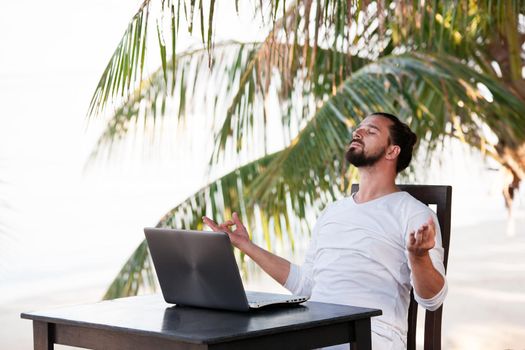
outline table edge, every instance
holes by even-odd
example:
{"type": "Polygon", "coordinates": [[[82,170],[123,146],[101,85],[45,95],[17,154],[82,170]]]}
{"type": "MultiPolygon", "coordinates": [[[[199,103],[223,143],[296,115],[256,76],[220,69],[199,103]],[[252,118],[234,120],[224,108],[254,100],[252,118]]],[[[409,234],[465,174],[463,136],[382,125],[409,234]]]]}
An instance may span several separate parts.
{"type": "Polygon", "coordinates": [[[269,329],[254,331],[240,335],[239,334],[228,336],[212,337],[204,339],[199,339],[180,336],[133,328],[105,325],[53,317],[37,315],[25,312],[20,314],[20,318],[29,320],[64,325],[85,327],[102,330],[119,332],[124,331],[137,335],[150,336],[176,341],[181,341],[196,344],[214,344],[228,341],[239,340],[273,334],[284,330],[289,331],[312,328],[325,325],[345,323],[382,315],[382,310],[378,309],[369,309],[370,311],[364,312],[357,317],[355,315],[334,317],[329,321],[325,320],[315,321],[304,323],[299,327],[295,324],[277,327],[269,329]]]}

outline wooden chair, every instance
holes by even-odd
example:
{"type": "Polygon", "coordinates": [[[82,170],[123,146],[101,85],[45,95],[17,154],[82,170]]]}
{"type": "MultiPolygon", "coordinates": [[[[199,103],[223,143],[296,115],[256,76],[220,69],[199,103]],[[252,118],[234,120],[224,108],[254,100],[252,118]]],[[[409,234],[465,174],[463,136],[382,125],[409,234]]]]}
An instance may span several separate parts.
{"type": "MultiPolygon", "coordinates": [[[[443,248],[444,248],[444,266],[446,271],[447,267],[449,248],[451,220],[451,208],[452,186],[420,185],[397,185],[401,190],[407,192],[426,205],[436,205],[436,212],[441,231],[443,248]]],[[[443,305],[435,311],[430,311],[426,310],[425,317],[424,350],[437,350],[441,349],[441,333],[442,313],[443,305]]],[[[416,340],[417,318],[418,305],[414,298],[413,291],[411,291],[410,297],[411,299],[408,314],[407,350],[416,350],[416,340]]],[[[353,184],[351,189],[353,193],[357,192],[359,187],[358,184],[353,184]]]]}

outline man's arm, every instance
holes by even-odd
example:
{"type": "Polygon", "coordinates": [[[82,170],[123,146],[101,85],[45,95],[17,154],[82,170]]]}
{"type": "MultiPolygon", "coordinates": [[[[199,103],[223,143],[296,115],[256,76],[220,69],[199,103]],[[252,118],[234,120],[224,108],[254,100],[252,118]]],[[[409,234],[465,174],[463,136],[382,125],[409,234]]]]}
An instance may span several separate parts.
{"type": "Polygon", "coordinates": [[[290,270],[290,262],[278,256],[259,247],[250,240],[247,230],[240,220],[236,212],[233,212],[233,221],[229,220],[222,224],[218,224],[214,221],[207,217],[203,217],[204,223],[210,227],[214,231],[227,233],[232,244],[247,255],[269,275],[282,285],[286,283],[290,270]],[[231,230],[234,225],[235,229],[231,230]]]}
{"type": "Polygon", "coordinates": [[[407,244],[408,256],[412,272],[412,276],[415,292],[422,298],[429,299],[437,295],[444,288],[445,280],[441,274],[434,266],[430,257],[429,252],[435,245],[436,232],[434,220],[431,218],[416,231],[410,233],[407,244]]]}

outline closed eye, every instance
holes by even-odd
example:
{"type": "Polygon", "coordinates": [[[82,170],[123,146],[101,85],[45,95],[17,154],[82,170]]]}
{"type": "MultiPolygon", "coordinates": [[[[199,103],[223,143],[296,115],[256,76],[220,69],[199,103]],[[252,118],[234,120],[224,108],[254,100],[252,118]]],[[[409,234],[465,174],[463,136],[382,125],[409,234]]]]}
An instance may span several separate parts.
{"type": "Polygon", "coordinates": [[[365,127],[364,127],[367,134],[370,135],[375,135],[379,133],[379,131],[376,127],[372,126],[367,126],[365,127]]]}
{"type": "Polygon", "coordinates": [[[360,130],[364,130],[367,135],[376,135],[380,133],[380,129],[374,125],[366,124],[364,125],[359,125],[356,130],[356,131],[360,130]]]}

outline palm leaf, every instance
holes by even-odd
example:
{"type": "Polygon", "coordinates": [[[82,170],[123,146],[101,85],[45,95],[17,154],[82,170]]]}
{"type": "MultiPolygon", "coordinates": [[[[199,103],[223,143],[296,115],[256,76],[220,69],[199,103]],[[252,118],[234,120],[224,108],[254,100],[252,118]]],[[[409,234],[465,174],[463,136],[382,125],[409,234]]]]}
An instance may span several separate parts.
{"type": "MultiPolygon", "coordinates": [[[[400,52],[419,50],[444,52],[460,57],[468,57],[479,60],[487,50],[479,50],[480,46],[485,44],[479,39],[491,33],[499,33],[506,37],[510,50],[510,61],[514,80],[521,78],[519,37],[523,36],[516,30],[520,12],[524,13],[522,1],[517,2],[429,1],[410,2],[350,0],[324,0],[320,1],[296,1],[285,12],[286,2],[270,1],[266,6],[275,25],[268,38],[281,44],[286,44],[291,48],[283,55],[279,55],[283,51],[271,50],[267,57],[280,60],[280,73],[283,78],[282,93],[287,94],[299,67],[305,69],[314,83],[321,76],[327,81],[326,73],[330,73],[333,87],[337,86],[346,78],[344,64],[349,54],[370,59],[390,54],[393,45],[400,52]],[[315,64],[319,46],[340,54],[332,56],[331,70],[315,64]],[[283,19],[275,20],[279,8],[283,8],[283,19]],[[353,25],[356,29],[354,34],[351,29],[353,25]]],[[[117,102],[119,97],[127,96],[139,88],[147,52],[146,47],[150,0],[145,0],[132,19],[104,72],[94,93],[89,109],[89,115],[95,115],[101,112],[109,102],[117,102]]],[[[170,37],[165,40],[166,33],[157,30],[159,48],[164,74],[167,74],[167,51],[171,52],[173,61],[176,57],[176,45],[181,9],[181,0],[164,0],[156,13],[158,29],[160,21],[170,27],[170,37]],[[171,50],[166,47],[170,42],[171,50]]],[[[193,19],[196,14],[200,17],[202,42],[209,52],[213,46],[213,28],[215,1],[207,3],[199,2],[198,14],[195,13],[195,0],[182,1],[189,32],[193,32],[193,19]],[[207,32],[204,21],[207,12],[207,32]]],[[[264,24],[264,12],[255,1],[254,13],[260,10],[264,24]]],[[[491,70],[489,61],[485,60],[483,68],[491,70]]]]}
{"type": "MultiPolygon", "coordinates": [[[[421,52],[431,54],[439,51],[443,57],[459,57],[463,59],[452,62],[481,81],[479,71],[487,71],[492,78],[487,81],[488,86],[494,83],[499,86],[503,81],[497,77],[490,63],[493,58],[482,55],[484,42],[481,38],[496,27],[504,25],[505,21],[494,21],[490,14],[494,6],[463,1],[458,7],[447,1],[428,7],[425,2],[406,2],[400,7],[390,6],[392,2],[387,2],[382,10],[378,7],[380,2],[363,3],[361,11],[355,11],[353,16],[341,19],[342,2],[327,2],[310,11],[310,2],[301,3],[282,20],[283,25],[272,32],[266,39],[274,45],[259,51],[243,76],[238,92],[228,110],[223,123],[217,135],[214,160],[229,147],[229,153],[238,153],[243,149],[253,148],[256,132],[265,133],[268,113],[258,111],[260,103],[272,91],[279,95],[280,119],[288,141],[296,135],[292,130],[300,129],[299,125],[315,112],[316,106],[333,94],[340,81],[348,78],[366,64],[378,58],[398,55],[403,52],[421,52]],[[308,21],[317,13],[322,13],[323,26],[314,28],[331,34],[320,40],[308,41],[310,37],[309,30],[299,30],[309,28],[308,21]],[[345,34],[343,27],[352,25],[363,28],[350,35],[345,34]],[[261,88],[261,81],[273,87],[273,91],[261,88]],[[307,69],[301,69],[309,58],[312,65],[307,69]],[[347,47],[336,45],[337,40],[348,43],[347,47]],[[311,42],[311,45],[296,45],[301,42],[311,42]],[[325,58],[319,46],[331,48],[324,50],[325,58]],[[297,11],[306,14],[297,19],[297,11]],[[290,128],[290,121],[296,121],[295,127],[290,128]],[[294,44],[274,44],[290,41],[294,44]],[[274,65],[275,57],[281,58],[274,65]],[[282,86],[274,85],[281,80],[282,86]]],[[[509,125],[501,124],[495,128],[508,130],[500,136],[506,137],[511,134],[509,128],[520,124],[516,121],[509,125]]],[[[516,95],[515,86],[506,85],[503,93],[516,95]]],[[[496,108],[496,100],[490,110],[502,113],[505,108],[496,108]]],[[[471,77],[463,74],[463,81],[469,86],[471,77]]],[[[496,113],[485,119],[494,125],[496,113]]],[[[511,119],[517,116],[515,107],[512,115],[507,117],[511,119]]],[[[454,108],[458,112],[468,113],[469,108],[462,110],[454,108]]],[[[508,97],[515,104],[524,102],[508,97]]],[[[517,18],[519,12],[515,11],[509,14],[517,18]]],[[[464,97],[455,101],[464,102],[464,97]]],[[[435,104],[440,98],[433,98],[435,104]]],[[[268,139],[263,133],[262,140],[268,139]]],[[[430,92],[438,92],[434,87],[430,92]]],[[[412,112],[416,112],[418,108],[412,108],[412,112]]],[[[479,90],[474,86],[473,91],[479,90]]],[[[421,110],[417,114],[421,117],[421,110]]]]}
{"type": "MultiPolygon", "coordinates": [[[[234,211],[238,211],[252,235],[254,241],[262,242],[264,237],[269,235],[274,236],[276,231],[285,233],[276,244],[294,247],[292,230],[297,238],[298,231],[308,229],[306,218],[307,210],[302,209],[298,212],[291,207],[284,204],[281,211],[271,211],[263,207],[246,205],[246,187],[261,173],[265,171],[267,164],[280,153],[275,153],[241,167],[212,182],[181,203],[164,216],[156,227],[174,227],[188,229],[203,229],[202,216],[207,215],[218,220],[230,215],[234,211]],[[267,230],[260,230],[255,223],[264,219],[267,230]]],[[[144,241],[126,262],[106,293],[105,298],[113,298],[130,295],[136,295],[142,287],[151,289],[155,288],[152,278],[151,263],[146,243],[144,241]]],[[[242,254],[236,253],[245,275],[248,268],[242,254]]],[[[275,248],[269,240],[269,249],[275,248]]]]}
{"type": "MultiPolygon", "coordinates": [[[[90,156],[90,162],[105,156],[109,157],[114,143],[122,139],[141,122],[153,125],[167,116],[178,119],[179,125],[184,124],[185,118],[199,111],[187,107],[200,105],[201,112],[213,116],[226,116],[216,121],[218,126],[216,155],[225,148],[229,130],[234,129],[233,123],[245,126],[237,128],[238,132],[231,136],[237,141],[233,147],[244,148],[239,144],[241,139],[246,139],[243,130],[251,128],[262,123],[264,100],[268,91],[258,90],[259,93],[246,92],[247,86],[254,87],[264,84],[268,78],[267,74],[262,74],[260,66],[264,64],[269,43],[248,43],[227,42],[216,45],[213,53],[214,69],[210,71],[207,66],[208,52],[204,49],[191,50],[178,55],[175,66],[167,61],[166,72],[162,67],[141,83],[141,88],[136,90],[116,111],[108,123],[90,156]],[[251,121],[243,122],[250,115],[251,121]],[[214,90],[208,89],[214,83],[214,90]]],[[[339,55],[329,50],[317,49],[316,68],[331,67],[333,55],[339,55]]],[[[322,100],[331,93],[331,79],[328,75],[328,81],[320,80],[314,89],[314,100],[322,100]]],[[[290,125],[293,109],[289,107],[287,102],[283,101],[283,110],[287,111],[281,121],[287,129],[288,139],[292,136],[290,125]]],[[[355,70],[367,63],[367,60],[355,57],[345,63],[350,69],[355,70]]],[[[289,46],[272,43],[273,48],[279,45],[285,53],[289,46]]],[[[295,91],[291,94],[309,95],[303,91],[295,91]]],[[[160,134],[150,134],[150,138],[161,138],[160,134]]],[[[279,66],[280,62],[274,62],[271,66],[279,66]]],[[[161,126],[150,130],[162,130],[161,126]]],[[[306,107],[301,113],[307,113],[306,107]]]]}
{"type": "MultiPolygon", "coordinates": [[[[101,114],[109,104],[118,105],[120,101],[125,100],[134,92],[141,89],[144,69],[148,54],[147,46],[148,40],[148,30],[151,22],[150,15],[155,16],[156,33],[162,65],[162,72],[167,83],[167,68],[168,52],[171,52],[172,65],[175,65],[177,36],[179,27],[181,3],[182,1],[184,9],[189,7],[191,11],[185,11],[185,20],[190,23],[188,30],[191,34],[195,14],[194,0],[162,0],[155,13],[151,14],[151,0],[144,0],[136,13],[132,18],[108,63],[97,85],[88,109],[88,116],[95,116],[101,114]],[[164,31],[164,28],[169,28],[169,31],[164,31]]],[[[202,31],[206,25],[203,19],[205,11],[209,12],[207,37],[202,36],[202,42],[209,52],[212,46],[213,30],[213,17],[215,1],[210,1],[207,8],[200,7],[199,12],[202,31]]]]}
{"type": "MultiPolygon", "coordinates": [[[[176,59],[165,60],[165,65],[142,81],[140,85],[115,112],[108,122],[106,128],[99,138],[89,158],[89,163],[104,156],[110,157],[113,144],[121,140],[141,122],[146,125],[154,125],[168,115],[176,120],[179,126],[184,124],[186,118],[195,112],[196,100],[203,106],[200,111],[210,115],[216,115],[216,110],[225,108],[220,101],[229,99],[232,94],[232,88],[231,81],[236,79],[239,67],[247,61],[257,47],[258,43],[227,42],[216,45],[213,53],[214,69],[210,70],[207,65],[209,54],[206,49],[191,49],[177,55],[176,59]],[[210,92],[211,81],[215,89],[210,92]]],[[[149,138],[161,137],[154,133],[162,128],[162,124],[157,128],[152,128],[153,132],[149,138]]]]}
{"type": "Polygon", "coordinates": [[[136,295],[140,290],[145,288],[152,291],[156,290],[155,277],[147,245],[144,240],[137,248],[130,257],[111,284],[102,299],[112,299],[124,296],[136,295]]]}
{"type": "Polygon", "coordinates": [[[249,199],[268,208],[279,206],[280,197],[274,194],[282,192],[294,197],[307,195],[312,201],[307,204],[312,205],[319,197],[317,190],[328,191],[334,184],[343,189],[347,188],[347,183],[338,183],[345,146],[350,139],[349,127],[356,125],[363,117],[374,111],[383,111],[397,114],[425,139],[428,152],[447,134],[447,128],[454,130],[454,135],[471,144],[476,141],[487,143],[482,127],[483,123],[500,130],[508,139],[525,141],[525,120],[521,117],[525,111],[525,106],[496,81],[478,73],[449,57],[413,54],[386,57],[364,67],[349,78],[338,88],[337,93],[324,104],[290,145],[268,165],[268,170],[259,176],[250,188],[249,199]],[[477,86],[481,82],[491,93],[493,101],[489,102],[481,94],[477,86]],[[494,115],[503,116],[495,120],[494,115]],[[336,162],[337,154],[341,162],[336,162]]]}
{"type": "MultiPolygon", "coordinates": [[[[225,147],[225,138],[234,123],[244,126],[239,128],[233,147],[238,150],[247,146],[239,140],[247,140],[242,131],[265,123],[267,112],[265,107],[270,87],[279,76],[289,77],[276,90],[284,115],[283,122],[288,128],[288,139],[290,139],[300,120],[311,114],[310,103],[305,103],[302,112],[296,115],[289,101],[294,96],[313,96],[315,100],[320,101],[327,97],[344,76],[366,63],[365,59],[349,56],[329,46],[320,48],[317,35],[313,36],[313,46],[297,44],[301,33],[296,33],[293,43],[282,42],[290,39],[288,33],[302,23],[308,34],[310,26],[298,13],[305,10],[305,5],[301,3],[290,6],[283,19],[275,23],[272,31],[266,40],[246,55],[247,48],[253,44],[240,44],[236,55],[230,55],[232,62],[225,62],[225,51],[233,48],[234,43],[216,44],[215,51],[220,50],[212,59],[210,53],[205,50],[192,50],[167,58],[167,45],[163,33],[157,21],[157,33],[162,65],[159,70],[137,84],[131,84],[126,72],[142,72],[142,68],[132,66],[119,70],[127,83],[128,90],[118,90],[124,97],[124,101],[109,121],[107,127],[90,158],[111,149],[112,142],[127,133],[131,126],[146,118],[155,120],[169,111],[170,97],[179,105],[178,117],[188,112],[185,108],[196,98],[190,94],[197,91],[216,107],[212,115],[226,115],[218,136],[219,144],[216,155],[225,147]],[[213,81],[217,84],[228,82],[224,88],[219,87],[214,94],[201,93],[210,85],[210,79],[205,79],[208,59],[215,61],[213,81]],[[300,119],[292,129],[290,124],[294,117],[300,119]],[[229,103],[225,113],[221,102],[229,103]],[[230,97],[234,90],[236,95],[230,97]]],[[[111,72],[114,66],[120,69],[121,62],[134,62],[126,58],[128,54],[119,46],[99,83],[90,107],[90,115],[100,112],[114,95],[100,95],[106,86],[115,86],[111,72]]],[[[121,41],[127,43],[134,32],[134,19],[121,41]]],[[[167,4],[171,11],[171,27],[175,29],[174,6],[167,4]]],[[[371,23],[372,17],[363,22],[365,30],[371,23]]],[[[138,23],[143,12],[139,11],[136,16],[138,23]]],[[[340,7],[331,7],[330,11],[340,11],[340,7]]],[[[131,44],[123,48],[136,50],[131,44]]],[[[176,30],[172,31],[172,42],[176,35],[176,30]]],[[[316,21],[322,21],[317,12],[316,21]]]]}
{"type": "Polygon", "coordinates": [[[144,63],[146,48],[146,42],[149,14],[149,6],[150,0],[145,0],[131,20],[107,65],[101,77],[91,100],[88,111],[89,116],[97,114],[101,112],[109,101],[119,96],[123,96],[132,83],[139,80],[140,82],[144,63]]]}

